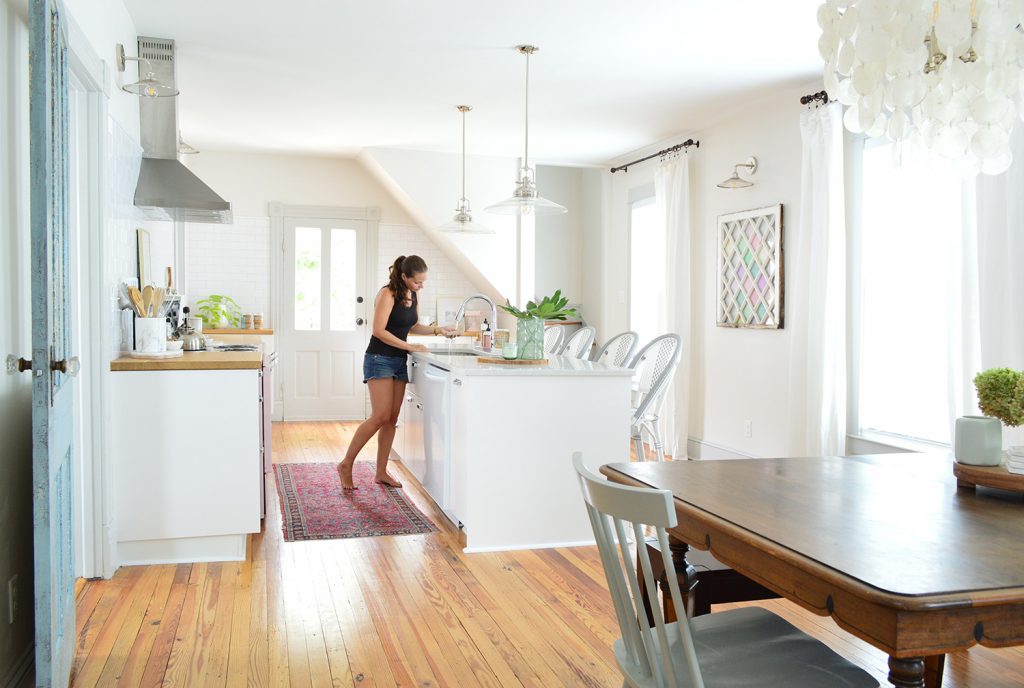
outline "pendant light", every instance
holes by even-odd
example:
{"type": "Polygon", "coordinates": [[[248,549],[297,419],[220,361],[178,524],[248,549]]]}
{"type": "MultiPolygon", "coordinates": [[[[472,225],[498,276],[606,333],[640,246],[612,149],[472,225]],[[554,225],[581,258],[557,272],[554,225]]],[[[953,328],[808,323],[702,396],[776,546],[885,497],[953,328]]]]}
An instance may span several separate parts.
{"type": "Polygon", "coordinates": [[[472,110],[472,106],[460,105],[456,108],[462,115],[462,193],[457,205],[455,215],[451,221],[437,228],[437,231],[444,232],[468,234],[495,234],[494,230],[488,228],[473,220],[469,202],[466,196],[465,186],[466,148],[466,113],[472,110]]]}
{"type": "Polygon", "coordinates": [[[526,56],[525,121],[524,153],[517,183],[513,195],[509,198],[486,208],[488,212],[500,214],[525,215],[550,215],[567,213],[567,209],[563,206],[539,196],[536,187],[533,170],[529,167],[528,156],[529,128],[528,116],[529,112],[529,57],[540,49],[535,46],[529,45],[519,45],[516,50],[526,56]]]}

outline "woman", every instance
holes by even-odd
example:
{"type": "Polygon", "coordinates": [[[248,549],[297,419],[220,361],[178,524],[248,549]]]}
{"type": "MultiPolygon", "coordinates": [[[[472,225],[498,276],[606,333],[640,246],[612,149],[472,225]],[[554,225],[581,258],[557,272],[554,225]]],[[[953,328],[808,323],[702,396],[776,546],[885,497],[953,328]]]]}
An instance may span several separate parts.
{"type": "Polygon", "coordinates": [[[418,325],[417,294],[423,287],[427,272],[427,266],[421,257],[413,255],[398,257],[389,270],[389,283],[380,289],[375,299],[371,338],[364,357],[363,372],[364,381],[369,387],[372,414],[357,429],[339,469],[342,487],[346,490],[357,489],[353,483],[353,465],[357,455],[373,435],[377,433],[377,455],[375,483],[401,488],[401,483],[389,475],[386,470],[395,434],[395,427],[408,381],[407,354],[412,351],[427,351],[426,346],[407,343],[407,334],[451,334],[450,328],[418,325]]]}

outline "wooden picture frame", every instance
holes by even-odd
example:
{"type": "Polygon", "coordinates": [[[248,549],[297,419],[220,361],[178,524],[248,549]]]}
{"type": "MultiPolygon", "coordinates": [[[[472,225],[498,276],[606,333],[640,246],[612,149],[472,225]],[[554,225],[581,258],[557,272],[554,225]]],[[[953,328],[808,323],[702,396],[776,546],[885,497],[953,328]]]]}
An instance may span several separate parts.
{"type": "Polygon", "coordinates": [[[136,229],[137,241],[137,254],[138,284],[140,289],[152,283],[151,266],[151,244],[149,232],[141,228],[136,229]]]}
{"type": "Polygon", "coordinates": [[[783,207],[781,203],[754,209],[718,216],[718,243],[717,326],[724,327],[766,329],[782,329],[784,322],[784,286],[783,207]]]}

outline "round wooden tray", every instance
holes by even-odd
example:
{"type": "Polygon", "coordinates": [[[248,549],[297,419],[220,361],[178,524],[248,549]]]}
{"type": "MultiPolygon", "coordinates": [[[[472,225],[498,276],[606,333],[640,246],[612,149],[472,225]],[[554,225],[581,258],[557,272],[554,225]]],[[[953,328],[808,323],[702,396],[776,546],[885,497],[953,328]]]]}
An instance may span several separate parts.
{"type": "Polygon", "coordinates": [[[997,466],[975,466],[954,462],[953,472],[957,480],[958,487],[964,487],[973,488],[978,485],[987,487],[1020,492],[1024,492],[1024,475],[1009,473],[1005,464],[997,466]]]}
{"type": "Polygon", "coordinates": [[[549,362],[547,358],[534,360],[520,359],[510,359],[487,357],[480,356],[475,359],[480,363],[493,364],[522,365],[543,365],[549,362]]]}

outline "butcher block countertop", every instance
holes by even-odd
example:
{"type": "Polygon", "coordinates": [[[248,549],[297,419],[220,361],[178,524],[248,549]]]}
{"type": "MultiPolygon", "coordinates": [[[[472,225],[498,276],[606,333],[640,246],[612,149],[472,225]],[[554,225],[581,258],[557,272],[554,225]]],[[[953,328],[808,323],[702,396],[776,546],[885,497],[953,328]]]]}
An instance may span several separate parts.
{"type": "Polygon", "coordinates": [[[208,370],[257,369],[262,367],[263,354],[259,352],[243,351],[213,352],[201,351],[197,352],[185,352],[179,357],[160,359],[149,359],[121,356],[111,362],[111,371],[163,371],[208,370]]]}

